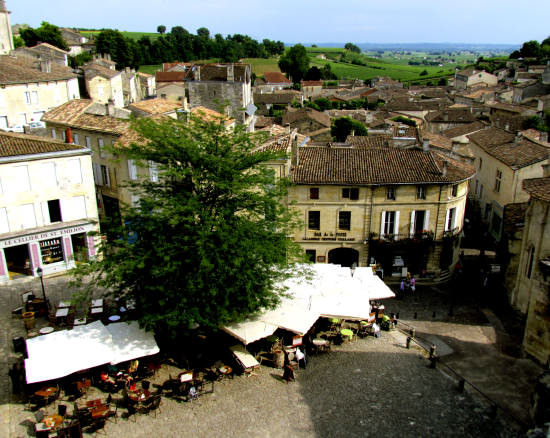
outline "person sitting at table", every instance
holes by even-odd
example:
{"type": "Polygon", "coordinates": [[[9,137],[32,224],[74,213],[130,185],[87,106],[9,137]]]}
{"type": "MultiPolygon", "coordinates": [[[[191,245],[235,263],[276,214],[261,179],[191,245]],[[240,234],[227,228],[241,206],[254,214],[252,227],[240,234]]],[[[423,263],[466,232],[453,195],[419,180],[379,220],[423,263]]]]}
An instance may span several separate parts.
{"type": "Polygon", "coordinates": [[[296,358],[300,367],[301,368],[305,369],[306,367],[306,358],[305,353],[300,350],[301,349],[297,347],[296,350],[296,358]]]}
{"type": "Polygon", "coordinates": [[[137,360],[132,360],[129,365],[128,371],[129,373],[133,373],[136,372],[139,366],[139,361],[137,360]]]}

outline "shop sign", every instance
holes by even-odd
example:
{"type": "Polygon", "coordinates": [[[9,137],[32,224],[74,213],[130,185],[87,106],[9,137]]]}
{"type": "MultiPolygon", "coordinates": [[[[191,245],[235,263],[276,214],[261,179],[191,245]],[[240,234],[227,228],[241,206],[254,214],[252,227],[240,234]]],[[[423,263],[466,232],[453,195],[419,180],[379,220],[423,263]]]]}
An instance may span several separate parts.
{"type": "Polygon", "coordinates": [[[58,230],[54,230],[36,234],[26,236],[16,237],[8,240],[0,241],[0,247],[8,247],[23,244],[40,240],[49,239],[66,235],[69,235],[77,233],[85,232],[90,229],[91,229],[91,225],[87,226],[79,226],[63,229],[58,230]]]}
{"type": "Polygon", "coordinates": [[[316,232],[312,235],[315,237],[304,237],[303,240],[310,241],[355,241],[356,239],[352,237],[347,237],[347,233],[343,232],[339,232],[335,233],[331,232],[316,232]]]}

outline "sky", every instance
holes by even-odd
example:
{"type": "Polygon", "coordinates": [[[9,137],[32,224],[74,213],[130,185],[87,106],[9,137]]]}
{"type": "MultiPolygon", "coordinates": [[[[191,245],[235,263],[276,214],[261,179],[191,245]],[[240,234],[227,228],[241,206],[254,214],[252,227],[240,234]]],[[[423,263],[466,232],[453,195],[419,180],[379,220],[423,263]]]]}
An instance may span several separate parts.
{"type": "Polygon", "coordinates": [[[548,20],[550,13],[550,0],[524,0],[520,2],[509,0],[462,0],[458,1],[440,0],[348,0],[344,1],[324,0],[280,0],[272,2],[233,0],[96,0],[86,2],[75,0],[5,0],[7,8],[12,11],[10,18],[11,24],[24,23],[37,28],[43,20],[61,27],[109,28],[127,31],[156,32],[157,25],[165,25],[168,31],[172,26],[181,26],[194,34],[199,27],[207,27],[212,35],[219,33],[223,35],[241,33],[258,40],[265,38],[291,43],[351,42],[356,43],[405,43],[434,42],[501,44],[519,44],[531,40],[541,41],[550,35],[548,20]]]}

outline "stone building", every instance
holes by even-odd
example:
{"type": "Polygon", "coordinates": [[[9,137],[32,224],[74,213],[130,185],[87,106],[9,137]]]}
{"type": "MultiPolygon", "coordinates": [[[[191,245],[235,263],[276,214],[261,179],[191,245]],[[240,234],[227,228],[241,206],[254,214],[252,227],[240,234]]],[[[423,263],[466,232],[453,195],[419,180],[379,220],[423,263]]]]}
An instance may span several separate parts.
{"type": "Polygon", "coordinates": [[[478,70],[471,68],[469,68],[464,70],[456,72],[455,77],[455,88],[461,90],[471,87],[476,86],[488,86],[486,87],[496,86],[498,82],[498,77],[483,70],[478,70]]]}
{"type": "Polygon", "coordinates": [[[7,55],[14,50],[12,30],[9,15],[11,12],[7,10],[6,5],[4,0],[0,0],[0,55],[7,55]]]}
{"type": "Polygon", "coordinates": [[[293,235],[293,239],[299,243],[311,260],[317,263],[334,263],[346,266],[367,266],[373,263],[380,264],[386,276],[402,276],[404,267],[416,274],[422,273],[439,278],[446,275],[448,269],[453,267],[457,260],[469,181],[474,175],[473,167],[448,158],[433,150],[401,149],[385,146],[385,142],[369,142],[368,146],[346,144],[341,146],[300,146],[302,142],[294,131],[285,137],[268,143],[269,147],[287,151],[288,159],[269,163],[280,177],[287,176],[295,183],[289,190],[288,201],[297,212],[303,224],[293,235]]]}
{"type": "Polygon", "coordinates": [[[98,232],[98,217],[90,148],[55,140],[21,134],[0,133],[0,180],[2,189],[0,193],[0,282],[7,282],[14,278],[25,276],[36,276],[39,267],[47,274],[65,271],[74,267],[76,261],[92,258],[96,255],[96,243],[89,232],[98,232]]]}
{"type": "Polygon", "coordinates": [[[286,112],[283,117],[283,125],[289,125],[293,129],[297,129],[300,133],[308,135],[313,141],[331,141],[332,137],[330,132],[331,124],[330,116],[326,113],[317,111],[311,108],[305,108],[286,112]]]}
{"type": "Polygon", "coordinates": [[[70,68],[47,61],[34,60],[27,57],[0,56],[0,128],[4,128],[19,125],[24,125],[31,122],[40,120],[43,113],[72,99],[78,99],[80,95],[77,77],[70,68]]]}
{"type": "Polygon", "coordinates": [[[499,128],[491,127],[468,135],[470,147],[475,157],[475,164],[477,173],[470,190],[470,195],[473,200],[478,203],[484,220],[489,226],[489,231],[495,240],[500,241],[502,229],[503,210],[506,205],[514,203],[527,202],[529,198],[528,194],[522,189],[522,181],[529,178],[542,177],[541,165],[548,161],[548,148],[520,134],[515,135],[499,128]]]}
{"type": "Polygon", "coordinates": [[[545,177],[525,180],[523,184],[524,190],[529,194],[530,198],[525,219],[525,226],[521,249],[519,266],[516,284],[512,297],[512,304],[521,311],[527,315],[523,344],[524,351],[543,364],[547,364],[550,357],[550,300],[548,292],[550,285],[550,223],[548,219],[550,208],[550,177],[546,171],[545,177]]]}

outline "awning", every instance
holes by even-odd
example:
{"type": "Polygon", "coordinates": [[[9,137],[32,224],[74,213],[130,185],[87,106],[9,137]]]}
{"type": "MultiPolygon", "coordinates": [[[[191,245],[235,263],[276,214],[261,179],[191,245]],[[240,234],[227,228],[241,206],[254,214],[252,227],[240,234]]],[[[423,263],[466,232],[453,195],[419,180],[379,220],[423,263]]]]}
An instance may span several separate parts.
{"type": "Polygon", "coordinates": [[[373,271],[371,267],[359,267],[355,269],[354,278],[359,279],[362,283],[364,288],[368,291],[369,299],[372,300],[376,300],[395,297],[395,295],[392,291],[373,271]]]}
{"type": "Polygon", "coordinates": [[[64,330],[32,338],[27,340],[28,359],[25,359],[25,366],[27,383],[32,383],[50,380],[67,376],[75,372],[92,368],[109,363],[113,364],[157,353],[159,350],[152,334],[144,332],[134,323],[128,325],[124,323],[118,323],[104,326],[100,320],[89,324],[75,327],[71,330],[64,330]]]}
{"type": "Polygon", "coordinates": [[[152,333],[140,329],[137,322],[133,321],[129,324],[122,322],[108,324],[106,328],[112,336],[112,345],[113,353],[115,358],[109,362],[114,365],[126,361],[156,354],[160,351],[152,333]]]}

